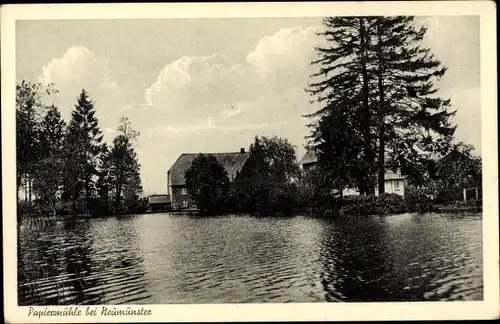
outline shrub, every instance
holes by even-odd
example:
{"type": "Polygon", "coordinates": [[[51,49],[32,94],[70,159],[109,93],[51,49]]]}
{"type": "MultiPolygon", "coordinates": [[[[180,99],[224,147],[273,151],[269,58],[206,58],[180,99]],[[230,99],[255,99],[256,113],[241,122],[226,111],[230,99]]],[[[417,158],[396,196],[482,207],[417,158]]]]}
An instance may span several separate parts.
{"type": "Polygon", "coordinates": [[[338,200],[337,205],[339,209],[340,214],[359,215],[373,214],[376,213],[375,203],[376,197],[372,195],[362,195],[358,196],[346,196],[338,200]]]}
{"type": "Polygon", "coordinates": [[[469,207],[482,207],[482,200],[481,198],[479,199],[472,199],[467,201],[469,207]]]}
{"type": "Polygon", "coordinates": [[[396,194],[383,194],[378,197],[371,195],[347,196],[342,198],[337,201],[337,207],[339,210],[340,214],[349,215],[358,215],[381,214],[401,213],[406,211],[406,206],[403,197],[396,194]]]}
{"type": "Polygon", "coordinates": [[[430,189],[426,188],[418,188],[410,185],[405,188],[405,198],[404,198],[407,203],[416,203],[429,202],[432,200],[431,197],[430,189]]]}
{"type": "Polygon", "coordinates": [[[421,213],[430,212],[434,209],[434,205],[435,201],[432,200],[433,189],[429,188],[419,188],[412,186],[408,186],[405,190],[405,197],[404,199],[407,211],[417,212],[421,213]]]}
{"type": "Polygon", "coordinates": [[[391,193],[385,193],[376,198],[376,208],[378,213],[383,214],[398,213],[402,213],[406,211],[406,207],[405,202],[403,197],[397,194],[391,193]]]}

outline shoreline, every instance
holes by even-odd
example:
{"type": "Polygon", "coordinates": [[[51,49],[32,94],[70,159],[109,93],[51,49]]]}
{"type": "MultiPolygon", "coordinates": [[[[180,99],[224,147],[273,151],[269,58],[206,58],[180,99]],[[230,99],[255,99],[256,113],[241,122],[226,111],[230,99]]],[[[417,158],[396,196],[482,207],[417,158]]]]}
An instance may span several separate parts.
{"type": "MultiPolygon", "coordinates": [[[[27,216],[20,218],[18,224],[20,224],[25,220],[42,221],[76,221],[96,219],[102,219],[116,217],[120,217],[137,216],[155,214],[169,214],[179,216],[192,216],[207,217],[205,216],[215,217],[229,215],[235,215],[258,216],[247,213],[229,213],[214,215],[201,215],[196,211],[173,210],[171,211],[158,211],[133,214],[127,214],[105,215],[98,216],[78,215],[73,216],[69,215],[43,216],[27,216]]],[[[387,216],[410,213],[419,214],[436,213],[434,214],[449,213],[453,214],[468,213],[482,213],[482,207],[465,207],[443,206],[439,206],[428,212],[422,213],[409,211],[401,213],[373,214],[362,215],[352,214],[341,215],[317,212],[305,212],[287,216],[281,215],[259,215],[260,218],[283,217],[292,217],[302,215],[311,216],[319,218],[340,218],[348,216],[348,217],[375,216],[387,216]]]]}

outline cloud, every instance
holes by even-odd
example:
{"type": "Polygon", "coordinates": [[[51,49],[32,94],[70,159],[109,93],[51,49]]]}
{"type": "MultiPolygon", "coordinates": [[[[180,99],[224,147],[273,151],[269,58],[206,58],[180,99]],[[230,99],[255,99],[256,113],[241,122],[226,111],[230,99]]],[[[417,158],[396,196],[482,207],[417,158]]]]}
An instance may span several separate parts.
{"type": "Polygon", "coordinates": [[[74,46],[69,48],[59,56],[55,57],[42,68],[42,72],[38,79],[44,84],[53,83],[59,92],[46,98],[47,103],[54,103],[59,109],[63,118],[67,121],[70,121],[72,111],[83,88],[87,91],[96,108],[96,115],[104,132],[105,140],[111,140],[114,133],[112,130],[116,129],[120,117],[123,112],[123,107],[127,107],[128,99],[117,83],[111,76],[111,72],[108,59],[97,55],[86,47],[74,46]]]}
{"type": "MultiPolygon", "coordinates": [[[[281,29],[273,35],[261,39],[253,50],[249,52],[244,63],[234,63],[226,54],[216,54],[205,56],[182,57],[165,65],[155,81],[145,92],[145,102],[149,108],[149,113],[176,129],[182,127],[189,129],[195,125],[199,128],[219,127],[217,125],[242,113],[264,97],[273,97],[291,89],[302,93],[311,72],[310,62],[314,56],[314,47],[319,39],[315,37],[316,27],[305,28],[299,27],[281,29]]],[[[254,126],[258,121],[252,118],[247,121],[254,126]]],[[[279,107],[268,107],[269,110],[279,110],[279,107]]],[[[267,123],[265,118],[260,122],[267,123]]]]}
{"type": "Polygon", "coordinates": [[[44,83],[54,83],[59,86],[65,88],[74,88],[81,85],[90,86],[95,89],[97,87],[108,90],[117,88],[116,82],[111,79],[107,60],[101,57],[97,57],[94,53],[85,47],[71,47],[60,57],[53,58],[48,64],[44,66],[40,81],[44,83]]]}
{"type": "Polygon", "coordinates": [[[217,118],[222,116],[222,112],[228,110],[238,102],[252,97],[252,93],[247,91],[244,84],[249,84],[244,79],[256,79],[248,73],[252,73],[249,69],[233,63],[225,54],[215,54],[210,56],[184,57],[166,65],[160,73],[157,79],[145,92],[145,101],[153,113],[163,114],[168,122],[175,125],[188,125],[205,121],[209,118],[217,118]]]}
{"type": "Polygon", "coordinates": [[[266,88],[273,91],[286,89],[293,85],[305,87],[308,79],[311,73],[311,68],[310,63],[315,57],[314,47],[322,43],[322,39],[315,35],[320,29],[320,27],[311,27],[305,28],[298,26],[293,28],[285,28],[280,30],[273,35],[262,38],[257,45],[256,48],[249,53],[246,60],[257,72],[260,77],[262,82],[266,84],[266,88]]]}
{"type": "Polygon", "coordinates": [[[310,98],[304,89],[314,69],[309,63],[315,58],[314,47],[322,41],[315,35],[319,27],[299,27],[279,29],[275,34],[262,38],[251,51],[249,51],[242,62],[235,62],[225,54],[219,53],[207,56],[182,57],[165,65],[153,83],[145,90],[144,105],[128,105],[126,113],[136,116],[142,129],[148,129],[139,140],[139,153],[143,166],[143,177],[147,179],[146,187],[161,188],[164,184],[164,178],[156,176],[155,169],[167,170],[179,155],[185,152],[238,151],[240,147],[248,148],[255,135],[266,136],[276,135],[286,137],[298,146],[298,155],[303,154],[302,144],[308,131],[306,127],[307,120],[301,116],[316,107],[308,102],[310,98]]]}

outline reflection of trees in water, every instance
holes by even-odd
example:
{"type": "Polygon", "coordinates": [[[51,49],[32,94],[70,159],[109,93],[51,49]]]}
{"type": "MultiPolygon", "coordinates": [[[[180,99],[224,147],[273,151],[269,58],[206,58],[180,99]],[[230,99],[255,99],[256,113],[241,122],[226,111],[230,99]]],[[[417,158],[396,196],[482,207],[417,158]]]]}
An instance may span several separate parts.
{"type": "Polygon", "coordinates": [[[322,283],[327,295],[327,300],[364,301],[390,301],[393,297],[387,289],[392,274],[391,253],[386,244],[386,228],[383,218],[375,217],[360,217],[358,218],[344,218],[334,221],[332,225],[333,231],[325,232],[324,243],[324,261],[325,273],[322,283]]]}
{"type": "Polygon", "coordinates": [[[358,217],[337,219],[328,224],[331,229],[323,234],[323,271],[322,284],[327,300],[364,301],[401,301],[446,300],[475,298],[482,290],[480,267],[482,259],[476,255],[481,252],[481,234],[475,241],[472,237],[477,231],[467,223],[455,218],[452,224],[448,218],[431,215],[399,215],[388,217],[358,217]]]}
{"type": "Polygon", "coordinates": [[[23,305],[49,305],[121,303],[130,303],[150,297],[147,292],[143,259],[138,253],[134,223],[121,219],[112,219],[100,220],[53,222],[46,226],[38,223],[22,228],[19,233],[18,284],[18,304],[23,305]]]}
{"type": "MultiPolygon", "coordinates": [[[[92,301],[85,291],[88,287],[99,285],[99,277],[92,272],[91,247],[92,243],[88,230],[88,222],[69,221],[71,222],[53,223],[51,227],[41,227],[39,223],[37,228],[24,229],[24,239],[19,246],[21,251],[18,268],[21,273],[18,283],[19,287],[19,305],[58,305],[87,303],[92,301]]],[[[94,302],[99,302],[99,296],[93,296],[94,302]]]]}
{"type": "MultiPolygon", "coordinates": [[[[99,243],[94,245],[94,251],[93,256],[95,268],[100,274],[101,286],[93,288],[101,294],[103,302],[107,304],[114,304],[133,303],[146,300],[151,297],[147,287],[148,282],[144,265],[144,258],[138,246],[138,239],[137,226],[134,220],[136,217],[125,217],[121,218],[111,218],[100,220],[94,224],[92,230],[94,241],[99,243]]],[[[144,233],[141,235],[148,235],[144,233]]]]}
{"type": "Polygon", "coordinates": [[[93,261],[91,257],[92,253],[92,240],[89,231],[88,222],[66,222],[64,227],[65,233],[72,236],[72,242],[77,243],[64,249],[64,253],[66,262],[66,272],[69,276],[67,282],[73,289],[74,293],[70,299],[63,303],[76,304],[86,303],[93,304],[98,304],[102,297],[98,292],[89,294],[86,289],[100,285],[100,278],[99,274],[93,272],[93,261]]]}

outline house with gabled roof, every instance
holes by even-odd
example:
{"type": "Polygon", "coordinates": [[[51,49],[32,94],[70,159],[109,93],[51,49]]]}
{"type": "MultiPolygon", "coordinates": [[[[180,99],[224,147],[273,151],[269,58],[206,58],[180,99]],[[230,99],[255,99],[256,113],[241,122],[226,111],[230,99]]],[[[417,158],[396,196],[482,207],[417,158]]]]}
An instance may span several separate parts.
{"type": "MultiPolygon", "coordinates": [[[[406,177],[397,172],[388,169],[385,171],[384,184],[386,193],[395,193],[404,197],[404,193],[406,181],[406,177]]],[[[316,154],[316,153],[313,149],[309,149],[299,163],[302,170],[307,171],[316,168],[318,160],[316,154]]],[[[343,196],[354,195],[359,195],[359,191],[355,188],[344,188],[342,192],[343,196]]],[[[379,196],[378,195],[378,187],[375,187],[375,195],[379,196]]]]}
{"type": "MultiPolygon", "coordinates": [[[[186,186],[185,173],[190,167],[192,163],[200,153],[182,153],[167,172],[167,185],[168,191],[171,201],[171,205],[173,209],[196,209],[196,205],[189,193],[186,186]]],[[[229,180],[231,182],[235,179],[237,174],[243,167],[247,161],[250,155],[244,148],[241,148],[239,152],[217,153],[202,153],[213,155],[217,160],[226,170],[228,174],[229,180]]]]}

